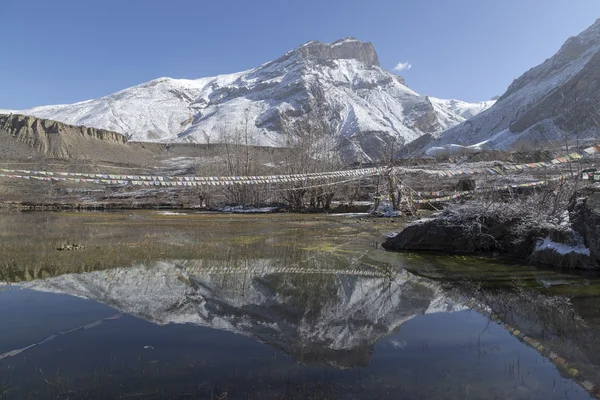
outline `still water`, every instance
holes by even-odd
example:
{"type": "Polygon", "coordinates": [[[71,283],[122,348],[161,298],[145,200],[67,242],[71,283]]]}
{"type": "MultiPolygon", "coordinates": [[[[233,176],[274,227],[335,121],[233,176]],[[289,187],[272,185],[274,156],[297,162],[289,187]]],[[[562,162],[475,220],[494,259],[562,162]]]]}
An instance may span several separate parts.
{"type": "Polygon", "coordinates": [[[340,216],[308,215],[227,215],[148,212],[124,213],[46,213],[0,214],[0,384],[0,399],[537,399],[594,399],[593,385],[600,384],[599,278],[554,272],[492,259],[387,253],[378,246],[388,232],[399,229],[399,223],[340,216]]]}

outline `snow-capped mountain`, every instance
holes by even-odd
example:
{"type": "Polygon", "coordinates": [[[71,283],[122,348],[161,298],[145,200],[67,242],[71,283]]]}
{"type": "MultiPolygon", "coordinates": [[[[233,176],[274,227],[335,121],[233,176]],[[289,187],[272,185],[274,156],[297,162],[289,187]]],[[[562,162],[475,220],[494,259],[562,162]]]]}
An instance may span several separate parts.
{"type": "Polygon", "coordinates": [[[290,144],[290,135],[305,134],[307,124],[312,120],[327,121],[327,126],[321,129],[321,134],[330,138],[346,161],[370,161],[383,158],[392,142],[396,149],[428,132],[436,138],[441,132],[462,122],[489,106],[489,102],[472,104],[451,100],[442,100],[421,96],[406,86],[402,78],[381,68],[373,45],[350,38],[328,44],[311,41],[287,53],[279,59],[244,72],[194,80],[162,78],[114,93],[105,97],[73,104],[38,107],[17,112],[76,125],[85,125],[123,133],[135,141],[150,141],[208,143],[220,143],[243,138],[243,144],[284,147],[290,144]]]}
{"type": "Polygon", "coordinates": [[[430,97],[432,103],[434,108],[438,108],[441,113],[444,110],[449,110],[467,120],[490,108],[497,100],[492,100],[474,103],[470,103],[459,100],[451,99],[441,99],[430,97]]]}
{"type": "Polygon", "coordinates": [[[300,361],[343,368],[368,364],[375,342],[398,330],[403,323],[423,313],[451,312],[465,309],[462,305],[446,297],[440,288],[405,271],[399,271],[393,276],[367,276],[344,274],[310,274],[263,271],[281,268],[278,260],[249,260],[252,269],[233,273],[225,262],[207,260],[158,262],[151,265],[58,276],[50,279],[21,282],[19,286],[34,290],[70,294],[106,304],[125,313],[159,324],[184,323],[225,330],[248,336],[281,349],[300,361]]]}
{"type": "Polygon", "coordinates": [[[444,150],[461,149],[459,145],[473,145],[474,149],[487,148],[516,150],[522,147],[536,147],[557,139],[564,143],[565,134],[573,139],[576,135],[581,138],[595,134],[600,124],[600,38],[600,19],[578,36],[569,38],[555,55],[525,73],[511,84],[505,93],[490,108],[457,126],[452,128],[428,145],[428,153],[432,155],[444,150]]]}

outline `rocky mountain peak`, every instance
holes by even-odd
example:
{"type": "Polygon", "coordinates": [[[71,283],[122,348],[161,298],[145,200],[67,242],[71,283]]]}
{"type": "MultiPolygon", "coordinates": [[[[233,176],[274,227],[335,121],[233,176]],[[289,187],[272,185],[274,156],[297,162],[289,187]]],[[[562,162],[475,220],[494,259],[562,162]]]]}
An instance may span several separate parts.
{"type": "Polygon", "coordinates": [[[378,56],[372,43],[368,42],[363,42],[352,37],[348,37],[331,43],[324,43],[317,41],[310,41],[287,53],[283,58],[288,58],[294,55],[299,55],[302,59],[312,61],[318,63],[326,63],[333,60],[344,59],[354,59],[361,62],[367,66],[380,66],[378,56]]]}

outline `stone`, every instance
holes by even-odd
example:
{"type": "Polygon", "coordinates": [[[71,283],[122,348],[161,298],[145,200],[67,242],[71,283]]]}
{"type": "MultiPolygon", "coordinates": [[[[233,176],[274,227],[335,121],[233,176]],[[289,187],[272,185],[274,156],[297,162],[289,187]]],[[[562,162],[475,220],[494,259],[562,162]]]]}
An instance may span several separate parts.
{"type": "Polygon", "coordinates": [[[600,189],[596,188],[588,188],[576,193],[571,200],[568,208],[570,218],[573,228],[583,237],[584,243],[590,250],[590,259],[592,266],[598,268],[600,265],[600,189]]]}
{"type": "Polygon", "coordinates": [[[595,386],[594,384],[588,381],[584,381],[583,383],[582,381],[582,385],[587,391],[591,391],[590,392],[594,390],[595,386]]]}
{"type": "Polygon", "coordinates": [[[459,191],[468,191],[475,190],[476,188],[476,180],[471,178],[466,178],[464,179],[460,179],[458,183],[457,182],[456,190],[459,191]]]}
{"type": "Polygon", "coordinates": [[[441,218],[432,218],[417,221],[405,227],[399,234],[386,240],[381,246],[389,250],[410,251],[421,250],[463,254],[500,252],[501,253],[508,253],[517,258],[527,258],[531,252],[535,242],[531,240],[516,244],[511,230],[518,220],[501,222],[494,216],[488,216],[477,223],[481,233],[476,235],[463,227],[473,223],[466,218],[464,224],[458,224],[448,223],[441,218]]]}
{"type": "Polygon", "coordinates": [[[74,243],[72,244],[66,244],[57,248],[57,250],[61,251],[80,250],[85,249],[85,246],[74,243]]]}
{"type": "Polygon", "coordinates": [[[566,364],[566,362],[564,358],[560,357],[556,357],[554,360],[555,364],[561,366],[565,366],[566,364]]]}
{"type": "Polygon", "coordinates": [[[533,263],[568,269],[600,269],[600,188],[595,191],[582,193],[572,200],[568,208],[572,227],[555,224],[522,224],[529,217],[527,213],[516,216],[501,215],[498,211],[487,213],[476,205],[439,214],[431,218],[419,220],[408,225],[396,235],[386,240],[381,246],[387,250],[406,251],[436,251],[454,254],[472,254],[477,253],[504,254],[533,263]]]}

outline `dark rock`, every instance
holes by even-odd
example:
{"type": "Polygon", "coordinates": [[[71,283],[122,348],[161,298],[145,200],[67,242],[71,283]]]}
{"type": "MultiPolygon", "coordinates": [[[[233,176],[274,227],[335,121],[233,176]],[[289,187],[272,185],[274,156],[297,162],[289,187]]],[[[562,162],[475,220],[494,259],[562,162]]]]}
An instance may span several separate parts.
{"type": "Polygon", "coordinates": [[[571,200],[568,207],[570,219],[574,230],[578,232],[583,238],[583,242],[590,250],[590,256],[592,264],[600,265],[600,189],[596,188],[588,188],[576,193],[571,200]]]}
{"type": "Polygon", "coordinates": [[[475,179],[468,178],[466,179],[460,179],[458,183],[457,182],[456,190],[459,191],[468,191],[475,190],[476,188],[476,183],[475,179]]]}
{"type": "Polygon", "coordinates": [[[516,257],[526,257],[531,253],[536,242],[533,236],[540,237],[544,232],[531,232],[525,240],[517,240],[512,232],[514,226],[518,223],[517,219],[501,223],[496,219],[488,217],[474,223],[458,224],[450,224],[441,218],[435,218],[417,221],[413,224],[407,226],[397,235],[386,240],[382,245],[385,249],[407,251],[437,251],[462,254],[475,253],[490,253],[494,252],[509,253],[516,257]]]}
{"type": "Polygon", "coordinates": [[[80,250],[85,249],[85,246],[74,243],[72,244],[68,244],[58,247],[57,250],[61,251],[80,250]]]}
{"type": "Polygon", "coordinates": [[[525,225],[523,218],[518,217],[507,219],[493,213],[475,217],[466,212],[462,220],[457,221],[440,215],[430,219],[421,220],[407,226],[397,235],[386,240],[381,246],[387,250],[408,251],[438,251],[448,253],[471,254],[476,253],[501,254],[535,263],[567,268],[587,269],[600,267],[598,260],[600,241],[600,192],[584,201],[580,199],[573,204],[574,209],[573,214],[576,219],[577,231],[559,226],[529,223],[525,225]],[[584,236],[585,242],[581,243],[584,236]]]}
{"type": "Polygon", "coordinates": [[[547,241],[539,239],[534,250],[529,257],[529,261],[535,264],[540,264],[549,265],[562,268],[589,269],[593,267],[588,252],[579,252],[575,251],[567,252],[562,252],[554,245],[562,243],[560,242],[552,241],[550,245],[546,245],[547,241]]]}

